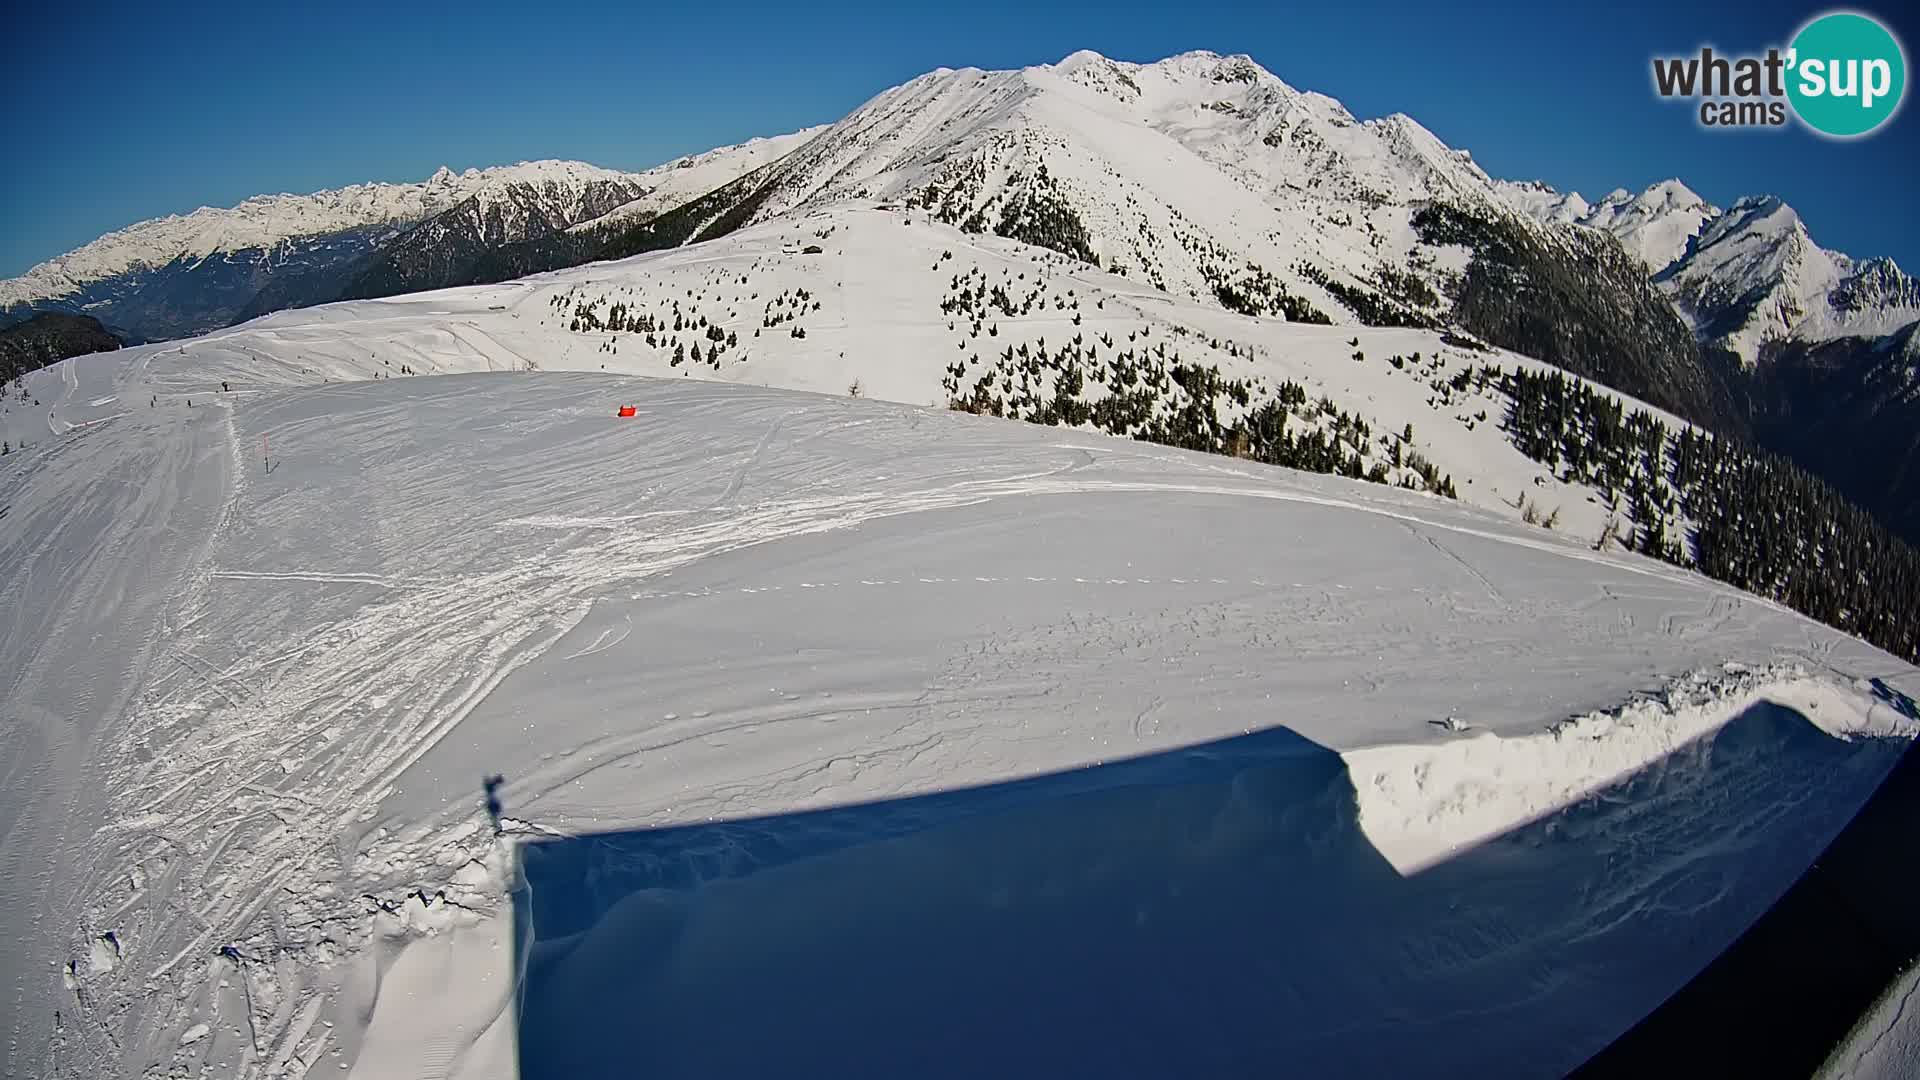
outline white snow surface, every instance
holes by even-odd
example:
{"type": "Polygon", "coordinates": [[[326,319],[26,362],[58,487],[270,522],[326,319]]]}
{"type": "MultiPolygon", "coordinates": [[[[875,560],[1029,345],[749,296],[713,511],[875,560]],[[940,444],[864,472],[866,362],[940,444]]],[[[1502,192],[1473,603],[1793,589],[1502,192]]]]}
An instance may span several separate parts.
{"type": "MultiPolygon", "coordinates": [[[[77,358],[28,377],[38,408],[9,403],[0,425],[34,445],[0,461],[3,592],[0,867],[7,1074],[504,1075],[516,1060],[508,897],[516,838],[702,822],[888,799],[1115,761],[1282,725],[1342,758],[1364,843],[1417,889],[1388,911],[1357,895],[1341,933],[1429,935],[1451,946],[1356,964],[1357,982],[1314,981],[1313,995],[1447,1024],[1420,1037],[1432,1061],[1551,1074],[1658,1003],[1780,893],[1865,799],[1913,728],[1861,689],[1869,675],[1920,693],[1909,665],[1773,605],[1672,568],[1519,523],[1495,488],[1545,492],[1496,431],[1423,412],[1424,381],[1347,355],[1350,331],[1240,318],[883,210],[852,210],[747,230],[722,242],[503,285],[288,312],[198,339],[77,358]],[[918,314],[965,262],[1106,300],[1080,328],[1226,334],[1256,347],[1244,371],[1286,373],[1367,405],[1382,425],[1417,418],[1422,446],[1463,479],[1464,502],[926,407],[955,338],[918,314]],[[634,337],[572,332],[551,299],[593,291],[735,313],[744,349],[695,380],[634,337]],[[805,337],[751,337],[764,298],[804,285],[822,300],[805,337]],[[1695,751],[1760,704],[1792,710],[1807,735],[1695,751]],[[1481,850],[1504,850],[1528,881],[1468,902],[1450,884],[1481,850]],[[1657,770],[1679,780],[1656,791],[1664,841],[1612,810],[1619,782],[1657,770]],[[1578,807],[1601,822],[1565,844],[1504,839],[1578,807]],[[497,840],[479,809],[479,778],[501,773],[508,830],[497,840]],[[1536,1031],[1489,1060],[1490,1025],[1536,1031]],[[850,378],[905,404],[846,397],[850,378]],[[1632,968],[1570,959],[1595,946],[1632,968]],[[785,254],[824,231],[820,256],[785,254]]],[[[608,987],[625,930],[559,943],[545,1007],[613,1010],[642,990],[703,1000],[667,970],[608,987]]],[[[1406,1043],[1298,1020],[1298,1047],[1347,1047],[1351,1071],[1408,1065],[1406,1043]]],[[[1062,311],[1003,323],[1001,342],[1074,332],[1062,311]]],[[[1440,350],[1432,334],[1366,331],[1367,350],[1440,350]]],[[[865,874],[885,852],[860,846],[819,866],[865,874]]],[[[724,910],[762,925],[752,877],[724,910]]]]}

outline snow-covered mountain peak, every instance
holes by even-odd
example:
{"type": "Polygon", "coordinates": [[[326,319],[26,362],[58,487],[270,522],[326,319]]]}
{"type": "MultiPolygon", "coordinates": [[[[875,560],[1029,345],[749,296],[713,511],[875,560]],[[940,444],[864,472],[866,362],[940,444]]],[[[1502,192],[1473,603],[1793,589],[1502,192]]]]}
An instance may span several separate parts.
{"type": "Polygon", "coordinates": [[[1627,251],[1644,263],[1650,273],[1658,274],[1686,254],[1689,242],[1699,233],[1703,225],[1720,212],[1676,178],[1655,183],[1636,195],[1617,189],[1577,219],[1577,223],[1612,233],[1627,251]]]}
{"type": "Polygon", "coordinates": [[[1239,83],[1280,82],[1275,76],[1245,54],[1224,55],[1210,50],[1191,50],[1145,65],[1174,78],[1194,79],[1212,83],[1239,83]]]}
{"type": "Polygon", "coordinates": [[[1683,311],[1693,320],[1703,340],[1734,353],[1747,367],[1756,364],[1767,345],[1792,339],[1823,340],[1849,336],[1880,336],[1920,320],[1920,286],[1887,258],[1859,261],[1817,245],[1799,214],[1777,195],[1745,197],[1706,223],[1688,253],[1661,276],[1683,311]]]}
{"type": "Polygon", "coordinates": [[[1291,98],[1297,91],[1244,54],[1224,55],[1207,50],[1194,50],[1147,63],[1117,61],[1090,50],[1081,50],[1039,70],[1099,91],[1126,103],[1141,102],[1149,109],[1162,110],[1172,107],[1281,102],[1291,98]]]}
{"type": "Polygon", "coordinates": [[[1678,179],[1666,179],[1636,193],[1618,188],[1589,207],[1575,193],[1563,196],[1544,184],[1495,183],[1504,202],[1539,221],[1572,223],[1611,233],[1665,287],[1704,343],[1733,352],[1747,367],[1756,364],[1764,347],[1777,342],[1890,333],[1920,317],[1920,287],[1888,260],[1858,261],[1816,245],[1800,215],[1777,195],[1747,195],[1722,211],[1678,179]]]}
{"type": "Polygon", "coordinates": [[[1508,206],[1533,219],[1552,224],[1567,224],[1579,222],[1593,209],[1578,192],[1563,193],[1542,181],[1514,181],[1496,180],[1493,185],[1497,194],[1508,206]]]}
{"type": "Polygon", "coordinates": [[[1082,49],[1073,52],[1051,66],[1058,71],[1067,74],[1097,65],[1109,65],[1114,62],[1098,52],[1088,49],[1082,49]]]}
{"type": "Polygon", "coordinates": [[[1404,172],[1400,177],[1386,178],[1389,182],[1415,179],[1420,185],[1419,196],[1427,198],[1451,196],[1473,202],[1488,202],[1493,180],[1472,158],[1470,151],[1448,146],[1428,129],[1404,113],[1395,113],[1375,120],[1366,121],[1364,126],[1377,133],[1404,172]]]}
{"type": "Polygon", "coordinates": [[[1721,218],[1712,223],[1702,237],[1702,245],[1714,243],[1729,235],[1787,237],[1806,237],[1805,227],[1796,211],[1776,195],[1756,195],[1743,197],[1735,202],[1721,218]]]}
{"type": "Polygon", "coordinates": [[[1776,196],[1747,196],[1707,223],[1688,262],[1693,267],[1735,267],[1740,281],[1755,284],[1765,277],[1788,271],[1814,254],[1821,254],[1798,213],[1776,196]]]}
{"type": "Polygon", "coordinates": [[[1067,81],[1109,96],[1123,103],[1131,103],[1139,99],[1141,90],[1132,73],[1139,65],[1119,63],[1090,50],[1080,50],[1045,69],[1067,81]]]}
{"type": "Polygon", "coordinates": [[[1624,249],[1644,263],[1650,274],[1659,274],[1687,253],[1689,244],[1705,224],[1721,212],[1677,179],[1667,179],[1636,193],[1618,187],[1591,205],[1576,192],[1563,195],[1545,183],[1493,183],[1504,203],[1541,222],[1578,224],[1613,234],[1624,249]]]}
{"type": "MultiPolygon", "coordinates": [[[[1892,258],[1879,257],[1853,263],[1851,273],[1830,294],[1829,299],[1835,308],[1850,313],[1890,308],[1920,310],[1920,281],[1902,271],[1892,258]]],[[[1909,353],[1913,345],[1911,339],[1908,344],[1909,353]]]]}
{"type": "Polygon", "coordinates": [[[1638,204],[1667,210],[1706,207],[1706,201],[1677,178],[1671,178],[1653,184],[1633,200],[1638,204]]]}

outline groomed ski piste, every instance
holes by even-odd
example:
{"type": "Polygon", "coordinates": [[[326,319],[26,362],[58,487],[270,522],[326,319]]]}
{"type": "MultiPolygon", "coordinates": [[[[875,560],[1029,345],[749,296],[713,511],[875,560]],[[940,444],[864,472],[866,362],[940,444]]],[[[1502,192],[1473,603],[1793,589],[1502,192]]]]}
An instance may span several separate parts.
{"type": "Polygon", "coordinates": [[[1535,468],[1467,407],[1433,408],[1429,383],[1351,351],[1452,356],[1435,333],[1298,326],[1232,315],[872,207],[746,230],[721,242],[502,285],[287,312],[202,338],[79,358],[33,374],[0,419],[19,452],[1,458],[0,964],[6,1076],[430,1077],[755,1074],[779,1065],[841,1074],[1257,1072],[1276,1062],[1317,1074],[1564,1074],[1662,1002],[1769,906],[1850,819],[1915,735],[1913,667],[1779,607],[1662,563],[1592,548],[1600,511],[1535,468]],[[991,276],[1049,267],[1086,317],[1033,335],[1172,328],[1241,345],[1209,361],[1362,403],[1383,431],[1414,422],[1420,448],[1459,482],[1460,500],[946,410],[941,380],[955,337],[927,315],[964,262],[991,276]],[[743,344],[713,369],[571,328],[555,298],[619,289],[686,303],[701,279],[743,344]],[[805,287],[822,306],[756,340],[766,300],[805,287]],[[1520,490],[1566,504],[1563,530],[1523,524],[1511,503],[1520,490]],[[500,775],[497,832],[481,790],[500,775]]]}

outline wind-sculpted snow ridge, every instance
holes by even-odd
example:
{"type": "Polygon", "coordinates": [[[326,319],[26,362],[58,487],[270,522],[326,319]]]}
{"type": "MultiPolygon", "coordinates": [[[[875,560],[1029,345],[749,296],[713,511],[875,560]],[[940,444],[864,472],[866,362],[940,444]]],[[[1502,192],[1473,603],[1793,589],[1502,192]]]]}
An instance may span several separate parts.
{"type": "MultiPolygon", "coordinates": [[[[1370,747],[1347,756],[1359,789],[1361,824],[1376,847],[1402,872],[1414,873],[1511,829],[1518,822],[1541,818],[1586,799],[1710,736],[1761,701],[1794,709],[1820,732],[1835,739],[1915,737],[1920,723],[1886,708],[1862,707],[1868,685],[1846,686],[1811,676],[1802,665],[1777,665],[1755,671],[1730,662],[1717,671],[1698,671],[1668,686],[1662,695],[1572,718],[1540,734],[1512,738],[1471,733],[1442,747],[1370,747]]],[[[1750,748],[1764,756],[1780,749],[1765,742],[1750,748]]]]}
{"type": "MultiPolygon", "coordinates": [[[[591,274],[282,316],[187,344],[112,352],[61,364],[29,381],[43,403],[29,452],[0,461],[0,967],[7,1069],[17,1075],[491,1076],[512,1066],[519,955],[510,890],[522,839],[559,841],[987,790],[1281,731],[1351,775],[1329,812],[1363,876],[1319,880],[1312,903],[1418,898],[1472,854],[1595,806],[1577,858],[1524,861],[1526,884],[1559,880],[1569,866],[1607,866],[1610,905],[1686,895],[1600,932],[1571,893],[1540,909],[1504,909],[1517,937],[1453,925],[1450,950],[1424,962],[1371,950],[1355,970],[1459,1029],[1519,1014],[1582,1047],[1665,995],[1792,878],[1883,773],[1907,734],[1850,679],[1917,687],[1911,667],[1805,618],[1646,559],[1415,492],[930,408],[685,379],[485,373],[551,361],[572,332],[529,327],[542,305],[591,274]],[[1759,673],[1665,737],[1558,759],[1539,750],[1467,755],[1486,732],[1518,746],[1638,692],[1732,662],[1759,673]],[[1617,777],[1763,700],[1805,714],[1812,728],[1730,753],[1739,782],[1704,800],[1676,782],[1650,804],[1617,777]],[[1474,959],[1494,941],[1534,975],[1574,962],[1599,967],[1559,993],[1460,1014],[1474,959]],[[1395,866],[1392,809],[1413,852],[1450,857],[1407,878],[1395,866]],[[1477,770],[1451,793],[1370,779],[1477,770]],[[1696,847],[1718,875],[1674,882],[1667,870],[1696,847]],[[498,835],[483,805],[483,779],[499,775],[498,835]],[[1604,985],[1617,1007],[1574,1006],[1581,988],[1604,985]]],[[[1628,712],[1597,747],[1664,721],[1628,712]]],[[[1546,1049],[1515,1047],[1516,1060],[1559,1063],[1546,1049]]]]}

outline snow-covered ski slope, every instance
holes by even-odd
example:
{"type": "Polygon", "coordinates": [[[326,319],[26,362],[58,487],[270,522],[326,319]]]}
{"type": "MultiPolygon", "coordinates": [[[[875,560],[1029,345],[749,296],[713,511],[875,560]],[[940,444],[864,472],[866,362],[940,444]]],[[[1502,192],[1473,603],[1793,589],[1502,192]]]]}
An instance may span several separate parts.
{"type": "MultiPolygon", "coordinates": [[[[1260,1005],[1261,1053],[1335,1072],[1392,1068],[1559,1074],[1652,1008],[1770,903],[1860,805],[1915,730],[1867,681],[1920,693],[1913,668],[1790,612],[1672,568],[1521,523],[1489,490],[1528,479],[1493,427],[1449,423],[1420,399],[1428,384],[1350,350],[1434,350],[1432,335],[1287,327],[1183,307],[1000,247],[868,209],[522,283],[293,312],[192,341],[83,357],[30,376],[31,402],[0,415],[33,445],[0,461],[1,626],[0,868],[7,1075],[480,1076],[511,1074],[523,1033],[528,1074],[592,1075],[647,1008],[739,1024],[726,995],[794,986],[797,965],[857,956],[864,912],[914,935],[958,926],[1005,941],[953,891],[912,919],[889,866],[987,847],[1023,862],[982,904],[1027,913],[1022,896],[1112,902],[1100,849],[1133,863],[1128,889],[1193,864],[1287,873],[1188,895],[1268,898],[1232,917],[1124,894],[1141,925],[1215,926],[1266,957],[1234,980],[1260,1005]],[[1216,360],[1294,376],[1418,422],[1417,439],[1462,480],[1463,502],[930,407],[955,336],[904,312],[936,299],[962,262],[1075,290],[1081,311],[1000,319],[1001,340],[1136,328],[1235,338],[1252,349],[1216,360]],[[894,819],[805,860],[617,897],[578,933],[514,935],[511,841],[718,822],[973,788],[1072,768],[1114,792],[1099,766],[1282,729],[1321,764],[1252,788],[1222,748],[1181,810],[1121,801],[1110,848],[1086,849],[1080,821],[1055,869],[1019,838],[1058,835],[1060,818],[946,822],[904,856],[894,819]],[[592,289],[736,314],[740,344],[712,367],[674,366],[632,334],[573,332],[552,299],[592,289]],[[752,338],[767,299],[804,287],[822,303],[796,318],[752,338]],[[481,778],[501,774],[508,839],[496,840],[480,804],[481,778]],[[1217,845],[1133,840],[1218,827],[1217,845]],[[743,983],[716,986],[699,973],[741,964],[743,983]],[[511,987],[530,972],[527,1012],[516,1017],[511,987]]],[[[766,1046],[689,1022],[646,1039],[664,1068],[757,1067],[701,1048],[766,1046]]],[[[1192,1011],[1171,1012],[1161,1045],[1193,1045],[1192,1011]]],[[[868,1008],[851,984],[822,980],[819,1001],[868,1008]]]]}

